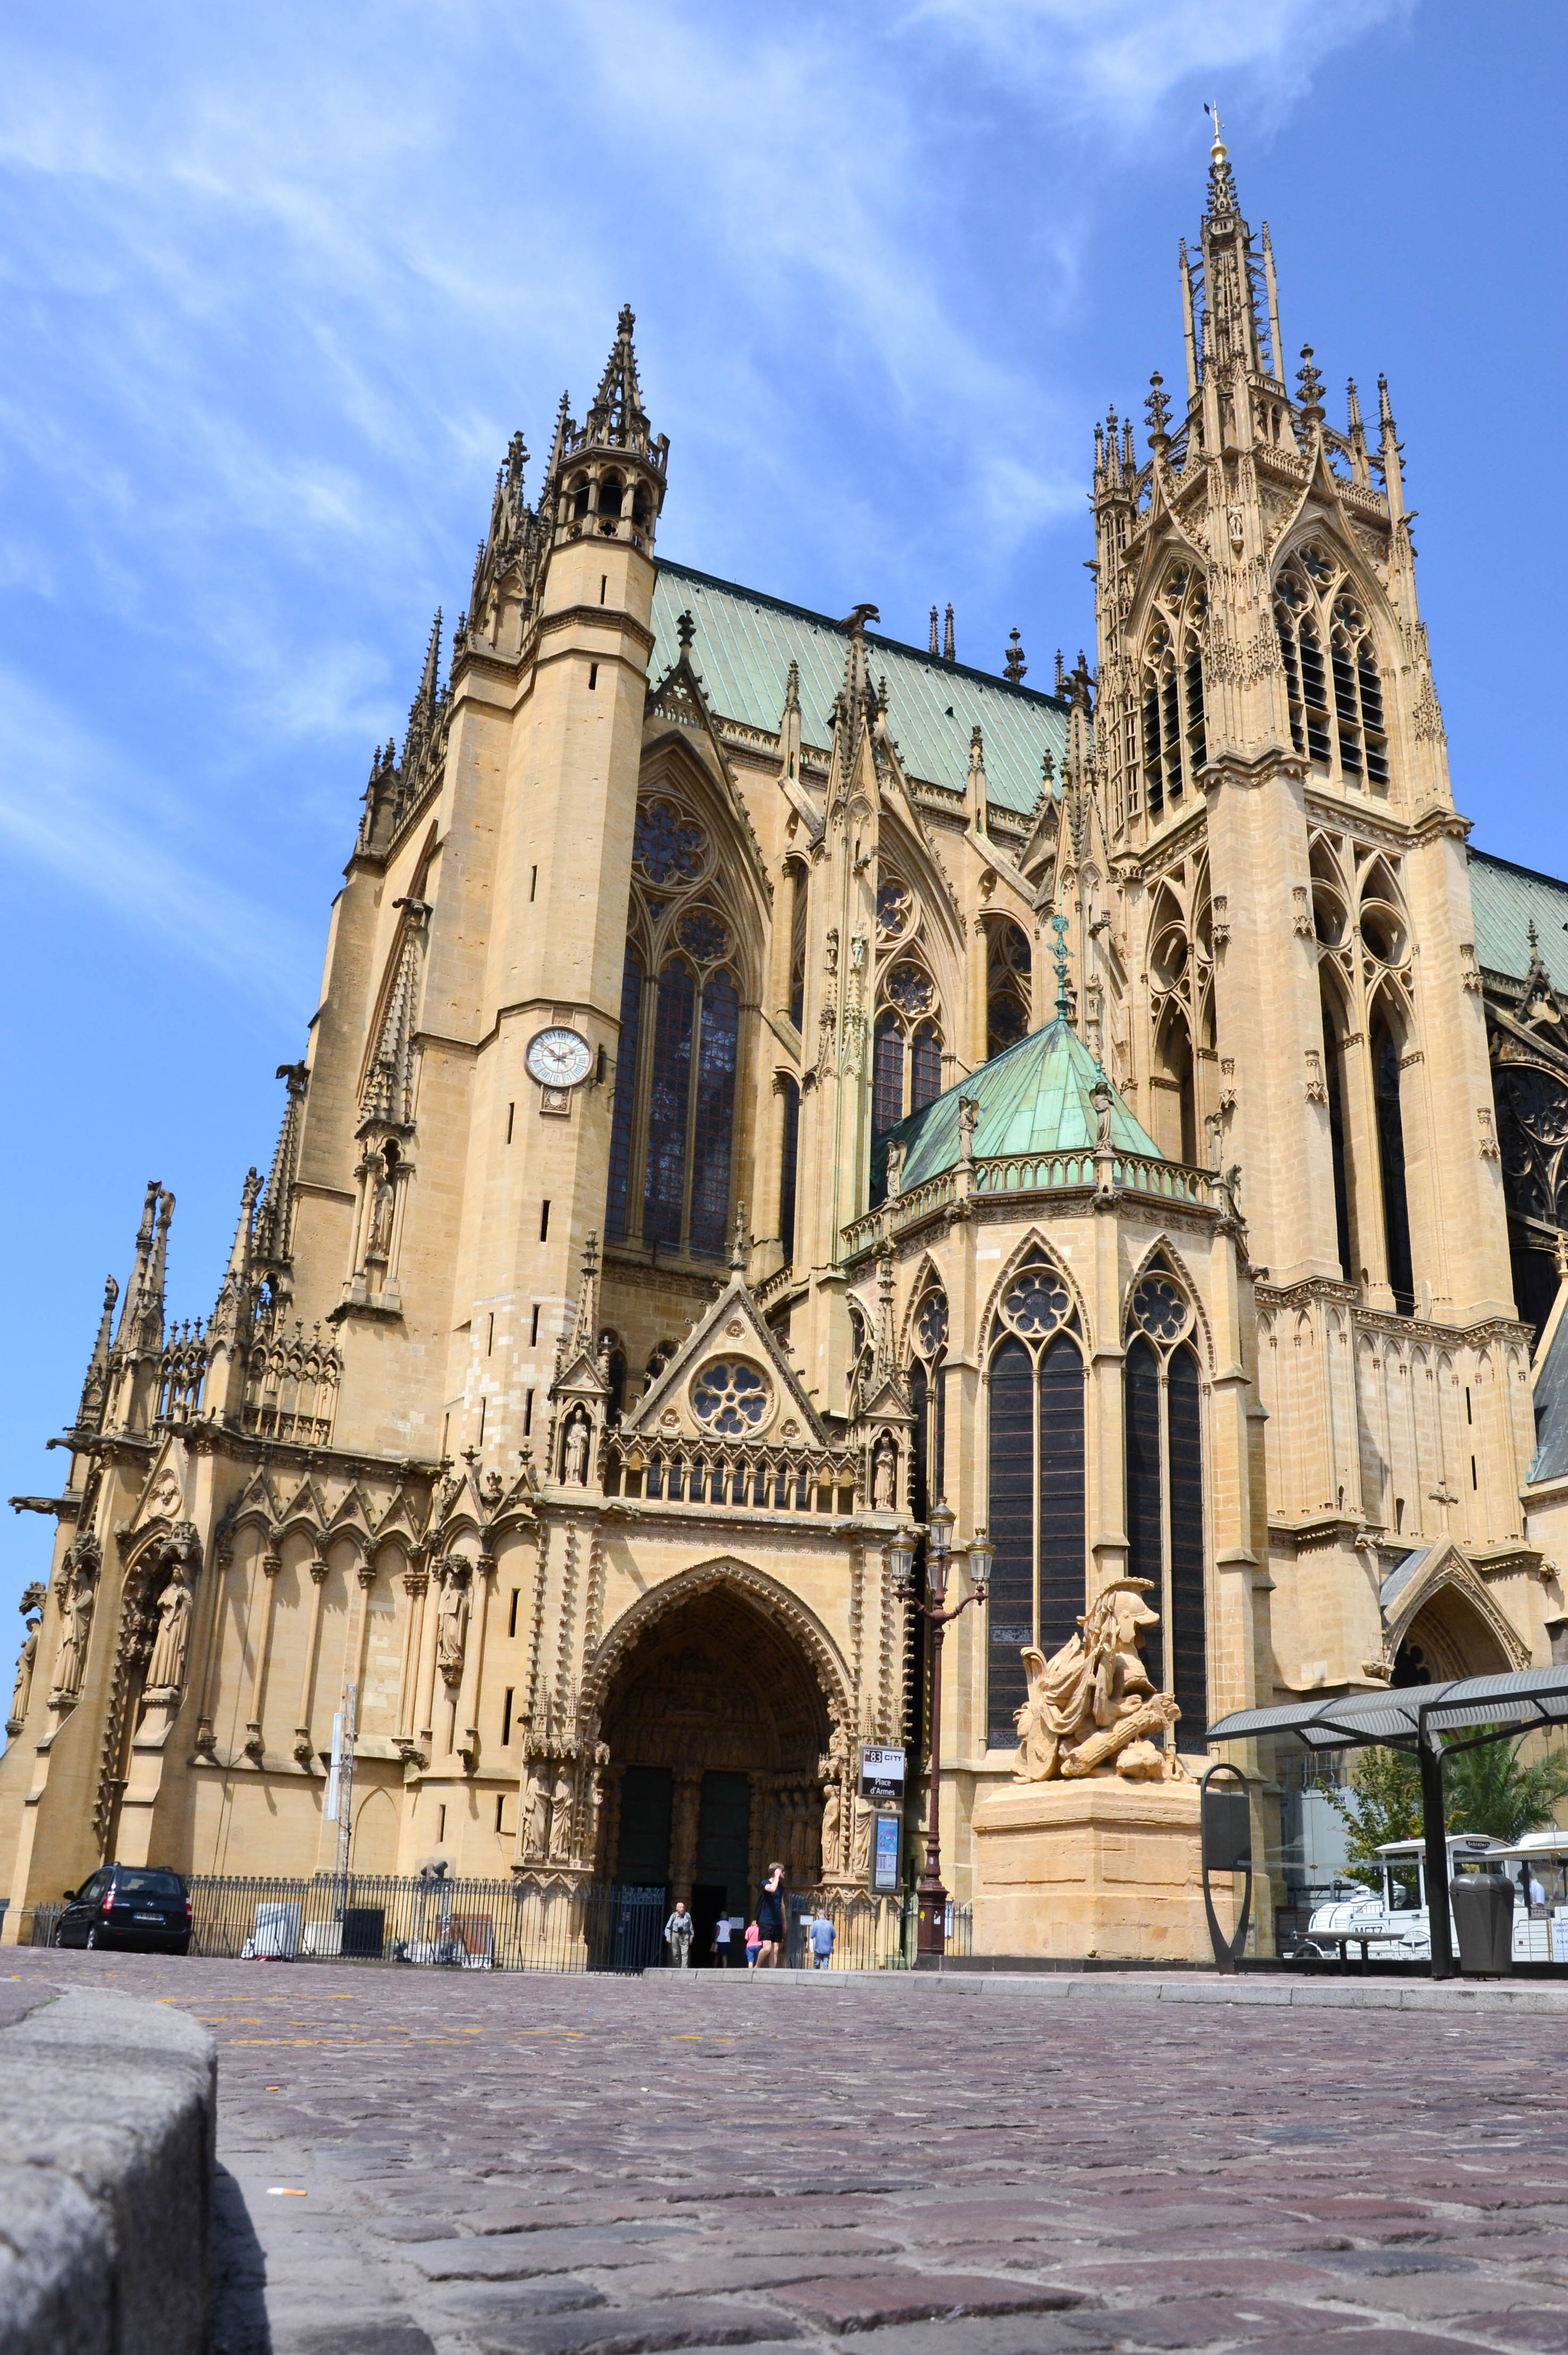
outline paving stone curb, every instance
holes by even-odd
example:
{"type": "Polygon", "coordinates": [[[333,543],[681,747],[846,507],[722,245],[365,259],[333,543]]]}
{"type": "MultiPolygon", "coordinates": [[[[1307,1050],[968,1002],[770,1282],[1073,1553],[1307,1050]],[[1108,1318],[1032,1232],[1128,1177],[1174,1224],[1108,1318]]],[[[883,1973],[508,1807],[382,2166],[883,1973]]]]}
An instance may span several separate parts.
{"type": "Polygon", "coordinates": [[[209,2331],[216,2105],[216,2046],[209,2032],[182,2011],[114,1993],[66,1992],[0,2031],[0,2102],[4,2105],[5,2144],[0,2161],[0,2355],[205,2355],[209,2331]]]}
{"type": "Polygon", "coordinates": [[[777,1999],[788,1994],[829,2000],[838,1993],[878,1987],[909,1997],[1018,1998],[1339,2010],[1378,2010],[1568,2016],[1568,1985],[1452,1982],[1287,1983],[1276,1978],[1157,1977],[1141,1974],[990,1973],[983,1974],[894,1971],[781,1971],[752,1974],[656,1969],[643,1974],[644,1983],[685,1994],[735,1990],[722,1999],[777,1999]]]}

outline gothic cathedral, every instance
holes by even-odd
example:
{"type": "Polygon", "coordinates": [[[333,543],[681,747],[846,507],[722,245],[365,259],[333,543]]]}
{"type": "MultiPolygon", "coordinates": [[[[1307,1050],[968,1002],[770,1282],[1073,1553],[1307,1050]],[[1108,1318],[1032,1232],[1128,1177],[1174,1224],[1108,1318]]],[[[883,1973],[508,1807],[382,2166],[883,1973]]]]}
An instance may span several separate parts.
{"type": "Polygon", "coordinates": [[[1217,137],[1198,246],[1181,252],[1185,400],[1152,377],[1144,443],[1113,413],[1094,437],[1097,660],[1032,687],[1017,632],[996,675],[958,660],[950,609],[924,650],[878,635],[874,605],[835,621],[661,559],[670,451],[645,414],[628,310],[582,423],[562,404],[535,505],[514,437],[444,679],[439,615],[403,742],[377,751],[328,934],[323,986],[266,1178],[246,1177],[232,1252],[205,1326],[165,1319],[171,1193],[149,1186],[125,1293],[111,1278],[56,1497],[16,1500],[56,1518],[54,1560],[30,1589],[0,1785],[5,1933],[111,1855],[200,1873],[313,1875],[339,1853],[324,1804],[334,1715],[352,1723],[354,1870],[542,1875],[751,1899],[775,1856],[799,1890],[866,1885],[863,1745],[906,1745],[920,1821],[929,1640],[892,1573],[901,1535],[951,1521],[954,1588],[988,1587],[948,1636],[941,1693],[943,1862],[955,1896],[970,1893],[975,1802],[1014,1774],[1025,1647],[1056,1648],[1111,1582],[1146,1580],[1171,1766],[1233,1707],[1568,1657],[1560,1553],[1568,1539],[1568,1339],[1557,1349],[1568,1191],[1568,1038],[1547,957],[1568,959],[1568,886],[1473,851],[1452,797],[1389,393],[1330,425],[1310,348],[1288,389],[1268,230],[1254,239],[1217,137]]]}

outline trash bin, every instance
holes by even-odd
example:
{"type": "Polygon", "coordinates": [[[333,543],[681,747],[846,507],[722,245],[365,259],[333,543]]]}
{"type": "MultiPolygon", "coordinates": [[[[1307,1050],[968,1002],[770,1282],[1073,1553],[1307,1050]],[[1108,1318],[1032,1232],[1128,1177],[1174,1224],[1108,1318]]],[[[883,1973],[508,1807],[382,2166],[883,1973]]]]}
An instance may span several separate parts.
{"type": "Polygon", "coordinates": [[[1457,1873],[1448,1887],[1457,1936],[1461,1973],[1472,1975],[1504,1975],[1512,1969],[1512,1928],[1515,1891],[1512,1882],[1502,1870],[1457,1873]]]}

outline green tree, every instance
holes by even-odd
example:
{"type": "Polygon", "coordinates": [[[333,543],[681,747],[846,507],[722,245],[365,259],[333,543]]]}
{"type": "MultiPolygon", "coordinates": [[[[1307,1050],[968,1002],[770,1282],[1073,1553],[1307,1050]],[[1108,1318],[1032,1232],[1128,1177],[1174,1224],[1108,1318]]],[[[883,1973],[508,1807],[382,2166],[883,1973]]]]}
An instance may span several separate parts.
{"type": "Polygon", "coordinates": [[[1512,1741],[1499,1740],[1454,1756],[1446,1763],[1444,1776],[1446,1810],[1449,1830],[1482,1834],[1512,1845],[1527,1833],[1552,1824],[1558,1801],[1568,1795],[1568,1753],[1553,1748],[1531,1765],[1519,1762],[1522,1737],[1512,1741]]]}
{"type": "MultiPolygon", "coordinates": [[[[1446,1761],[1443,1776],[1446,1830],[1480,1834],[1509,1844],[1553,1822],[1557,1803],[1568,1794],[1568,1753],[1555,1748],[1531,1764],[1520,1764],[1521,1737],[1460,1751],[1446,1761]]],[[[1349,1831],[1347,1873],[1371,1885],[1381,1886],[1382,1860],[1376,1852],[1383,1844],[1420,1838],[1424,1829],[1419,1764],[1409,1753],[1372,1746],[1354,1754],[1346,1790],[1325,1793],[1349,1831]]]]}
{"type": "Polygon", "coordinates": [[[1422,1806],[1419,1764],[1408,1753],[1383,1747],[1369,1747],[1354,1753],[1346,1790],[1326,1790],[1325,1795],[1348,1828],[1348,1875],[1381,1890],[1383,1861],[1376,1852],[1383,1844],[1421,1837],[1422,1806]]]}

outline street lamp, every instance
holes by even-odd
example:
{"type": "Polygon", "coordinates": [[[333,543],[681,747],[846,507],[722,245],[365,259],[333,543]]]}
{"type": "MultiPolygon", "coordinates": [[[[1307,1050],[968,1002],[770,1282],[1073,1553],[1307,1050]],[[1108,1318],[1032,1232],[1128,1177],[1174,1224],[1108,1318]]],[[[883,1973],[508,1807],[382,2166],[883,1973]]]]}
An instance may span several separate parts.
{"type": "Polygon", "coordinates": [[[929,1799],[925,1863],[918,1887],[917,1953],[938,1956],[944,1953],[948,1894],[941,1880],[939,1818],[941,1661],[944,1629],[971,1604],[985,1602],[993,1550],[981,1530],[969,1548],[972,1590],[950,1608],[945,1607],[955,1513],[941,1500],[930,1511],[926,1528],[927,1600],[915,1594],[913,1581],[914,1544],[902,1529],[889,1545],[888,1559],[895,1589],[931,1625],[932,1643],[928,1737],[929,1799]]]}

